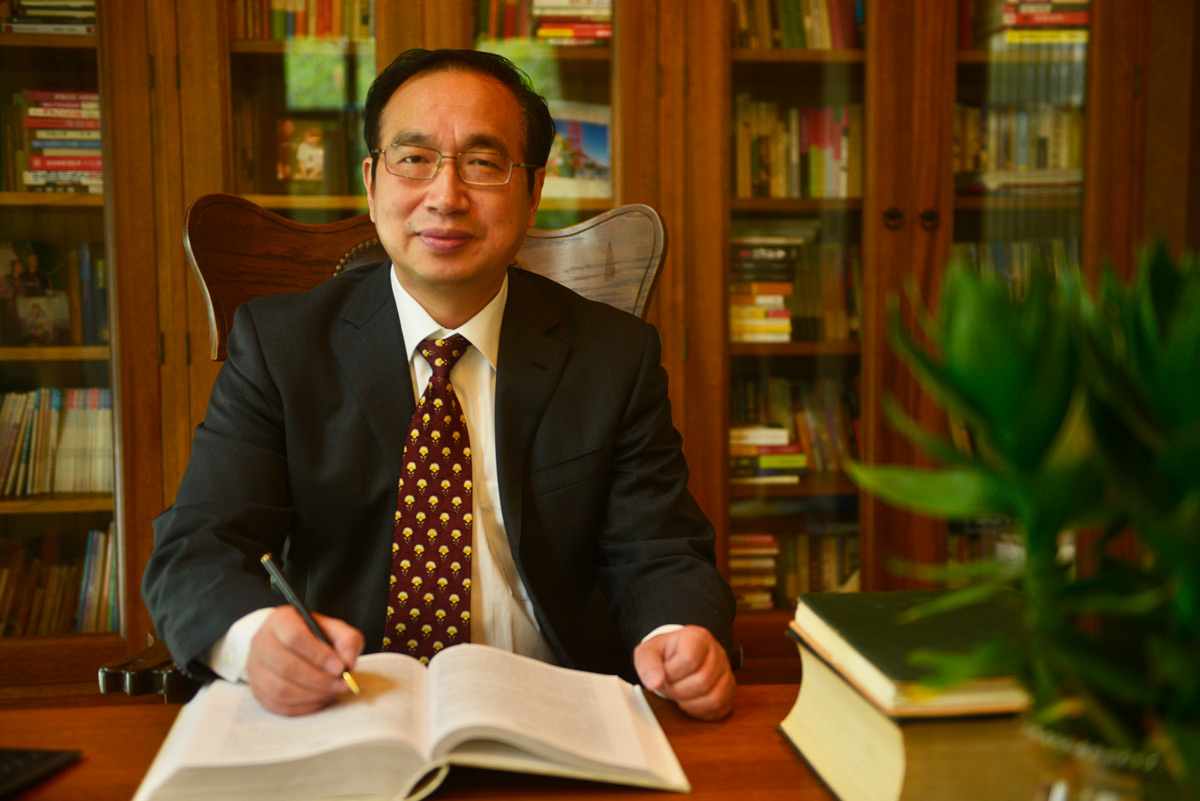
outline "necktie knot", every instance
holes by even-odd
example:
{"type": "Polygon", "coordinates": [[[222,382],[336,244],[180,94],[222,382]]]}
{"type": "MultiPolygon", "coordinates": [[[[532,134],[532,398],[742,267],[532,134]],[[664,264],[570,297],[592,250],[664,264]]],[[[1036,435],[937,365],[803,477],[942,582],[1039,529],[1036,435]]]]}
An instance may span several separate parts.
{"type": "Polygon", "coordinates": [[[451,369],[458,360],[466,351],[470,344],[462,334],[443,339],[427,339],[420,342],[419,350],[431,367],[433,372],[434,376],[444,379],[448,378],[451,369]]]}

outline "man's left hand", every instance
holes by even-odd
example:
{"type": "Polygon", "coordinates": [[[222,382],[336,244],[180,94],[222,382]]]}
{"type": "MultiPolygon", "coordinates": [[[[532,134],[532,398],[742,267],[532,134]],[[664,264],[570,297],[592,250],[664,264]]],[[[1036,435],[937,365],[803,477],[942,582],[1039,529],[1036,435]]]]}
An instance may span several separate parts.
{"type": "Polygon", "coordinates": [[[681,629],[660,634],[638,645],[633,655],[635,669],[644,686],[676,702],[685,713],[702,720],[717,720],[729,714],[732,709],[736,685],[725,650],[708,630],[700,626],[688,625],[681,629]]]}

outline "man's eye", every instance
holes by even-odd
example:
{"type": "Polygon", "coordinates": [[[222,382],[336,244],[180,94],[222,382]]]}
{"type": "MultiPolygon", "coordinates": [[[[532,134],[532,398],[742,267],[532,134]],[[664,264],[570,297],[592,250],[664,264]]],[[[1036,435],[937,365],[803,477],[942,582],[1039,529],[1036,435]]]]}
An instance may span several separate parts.
{"type": "Polygon", "coordinates": [[[501,169],[500,165],[497,158],[488,154],[476,153],[471,153],[469,159],[468,163],[472,166],[483,169],[501,169]]]}
{"type": "Polygon", "coordinates": [[[422,154],[416,154],[411,153],[407,154],[399,154],[399,163],[412,165],[428,163],[430,158],[422,154]]]}

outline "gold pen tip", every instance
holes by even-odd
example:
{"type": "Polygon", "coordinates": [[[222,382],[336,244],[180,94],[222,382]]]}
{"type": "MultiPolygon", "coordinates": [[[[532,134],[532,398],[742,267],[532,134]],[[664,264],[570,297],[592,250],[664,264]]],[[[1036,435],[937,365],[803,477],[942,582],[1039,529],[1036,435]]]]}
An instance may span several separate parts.
{"type": "Polygon", "coordinates": [[[272,556],[271,552],[267,552],[261,557],[260,562],[265,565],[271,560],[272,556]]]}
{"type": "Polygon", "coordinates": [[[347,670],[342,672],[342,678],[351,691],[356,695],[361,695],[361,690],[357,683],[354,679],[350,672],[347,670]]]}

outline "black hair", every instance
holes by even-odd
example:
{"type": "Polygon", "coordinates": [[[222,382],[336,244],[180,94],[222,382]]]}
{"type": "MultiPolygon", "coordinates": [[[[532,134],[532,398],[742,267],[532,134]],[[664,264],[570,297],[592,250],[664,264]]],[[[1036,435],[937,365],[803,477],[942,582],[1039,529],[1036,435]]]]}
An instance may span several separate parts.
{"type": "MultiPolygon", "coordinates": [[[[524,125],[521,145],[524,152],[524,162],[541,167],[546,165],[555,134],[555,125],[544,98],[535,91],[528,76],[504,56],[480,51],[447,49],[433,50],[411,49],[402,53],[376,77],[368,91],[365,105],[364,136],[369,150],[374,151],[380,147],[380,120],[384,108],[403,83],[417,75],[440,71],[468,71],[494,78],[513,93],[522,111],[524,125]]],[[[371,178],[373,182],[378,162],[378,154],[372,154],[371,178]]],[[[529,189],[533,189],[535,178],[533,170],[528,170],[529,189]]]]}

